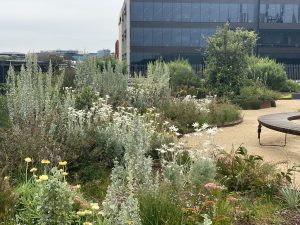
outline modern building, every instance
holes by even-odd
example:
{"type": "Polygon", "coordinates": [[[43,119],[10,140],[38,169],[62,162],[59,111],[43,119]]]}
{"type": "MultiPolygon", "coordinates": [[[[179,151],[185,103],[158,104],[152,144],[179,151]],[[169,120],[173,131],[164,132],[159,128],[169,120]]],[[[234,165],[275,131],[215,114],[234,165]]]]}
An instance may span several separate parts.
{"type": "Polygon", "coordinates": [[[243,27],[247,29],[256,31],[259,35],[259,39],[257,49],[257,53],[262,56],[267,56],[276,59],[281,62],[289,64],[300,64],[300,0],[125,0],[119,18],[119,59],[124,60],[132,67],[139,65],[144,65],[148,62],[162,57],[166,61],[173,60],[180,57],[188,59],[191,64],[199,64],[203,63],[203,55],[207,42],[207,38],[215,33],[216,29],[225,23],[230,22],[232,28],[243,27]]]}
{"type": "Polygon", "coordinates": [[[97,53],[97,58],[102,58],[108,56],[112,55],[111,54],[111,51],[108,49],[102,49],[104,50],[99,50],[97,53]]]}

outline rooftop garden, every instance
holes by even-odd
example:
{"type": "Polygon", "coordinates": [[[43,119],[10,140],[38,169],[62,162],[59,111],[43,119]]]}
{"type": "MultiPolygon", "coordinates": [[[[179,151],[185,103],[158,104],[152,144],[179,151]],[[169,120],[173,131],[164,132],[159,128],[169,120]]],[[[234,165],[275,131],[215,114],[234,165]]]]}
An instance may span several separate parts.
{"type": "Polygon", "coordinates": [[[281,65],[271,60],[253,57],[253,49],[256,39],[255,33],[242,30],[231,31],[227,25],[208,40],[206,79],[197,77],[189,64],[182,59],[167,64],[162,61],[150,63],[145,77],[139,76],[131,77],[122,63],[106,61],[100,63],[95,59],[87,58],[77,65],[74,76],[62,71],[54,73],[50,62],[49,70],[45,74],[38,68],[36,55],[30,55],[19,74],[13,68],[9,70],[6,93],[0,100],[1,111],[0,120],[0,222],[8,225],[19,224],[42,224],[53,225],[64,224],[103,225],[206,224],[290,224],[297,219],[300,193],[293,183],[294,173],[299,169],[295,165],[281,171],[276,164],[268,163],[260,155],[253,155],[243,146],[230,150],[215,146],[215,134],[221,131],[218,127],[239,122],[242,118],[240,108],[259,108],[264,101],[272,102],[279,98],[277,92],[289,85],[281,65]],[[181,140],[184,135],[205,136],[205,141],[192,150],[181,140]]]}

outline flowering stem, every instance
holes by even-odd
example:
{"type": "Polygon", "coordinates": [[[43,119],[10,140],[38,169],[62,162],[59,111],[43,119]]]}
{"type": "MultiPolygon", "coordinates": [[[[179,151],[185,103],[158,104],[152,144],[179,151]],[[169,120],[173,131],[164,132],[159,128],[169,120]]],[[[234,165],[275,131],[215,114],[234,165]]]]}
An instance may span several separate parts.
{"type": "Polygon", "coordinates": [[[26,183],[27,185],[28,177],[27,179],[28,166],[28,162],[26,162],[26,169],[25,173],[26,179],[26,183]]]}

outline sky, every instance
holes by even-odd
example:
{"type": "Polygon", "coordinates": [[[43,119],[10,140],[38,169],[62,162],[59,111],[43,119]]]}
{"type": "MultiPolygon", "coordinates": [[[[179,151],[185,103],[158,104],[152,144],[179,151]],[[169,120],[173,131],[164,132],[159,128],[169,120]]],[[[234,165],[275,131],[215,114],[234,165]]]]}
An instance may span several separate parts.
{"type": "Polygon", "coordinates": [[[88,52],[95,52],[102,49],[110,49],[114,52],[114,46],[115,42],[118,38],[118,17],[124,0],[0,0],[0,52],[21,52],[25,53],[32,52],[37,52],[43,50],[54,50],[58,49],[65,50],[78,50],[88,52]]]}

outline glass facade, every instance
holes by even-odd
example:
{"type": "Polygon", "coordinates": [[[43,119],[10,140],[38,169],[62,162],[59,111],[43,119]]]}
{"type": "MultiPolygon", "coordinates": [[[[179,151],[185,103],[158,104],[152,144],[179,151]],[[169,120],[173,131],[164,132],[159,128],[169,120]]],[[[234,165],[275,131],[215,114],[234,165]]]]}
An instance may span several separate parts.
{"type": "Polygon", "coordinates": [[[205,47],[207,42],[208,37],[215,33],[215,29],[201,28],[147,28],[135,27],[131,29],[131,46],[157,47],[205,47]]]}
{"type": "Polygon", "coordinates": [[[265,23],[300,23],[300,1],[299,4],[284,4],[286,3],[278,4],[261,4],[260,9],[260,22],[265,23]]]}
{"type": "Polygon", "coordinates": [[[207,38],[214,34],[217,28],[226,22],[230,22],[233,28],[241,26],[251,30],[259,30],[259,43],[258,48],[263,47],[277,48],[276,47],[300,48],[300,0],[260,0],[260,6],[258,0],[131,0],[130,13],[131,28],[130,29],[130,63],[135,64],[147,64],[150,60],[154,60],[161,57],[167,61],[180,57],[188,59],[191,63],[198,64],[202,62],[203,58],[203,53],[207,44],[207,38]],[[288,29],[279,24],[291,24],[288,29]],[[298,25],[298,28],[290,28],[298,25]]]}
{"type": "Polygon", "coordinates": [[[132,21],[161,21],[184,22],[248,22],[250,23],[254,21],[254,4],[243,1],[246,3],[210,3],[209,1],[205,2],[181,2],[183,3],[178,2],[150,1],[145,2],[139,1],[132,1],[132,9],[131,13],[132,17],[132,21]]]}

